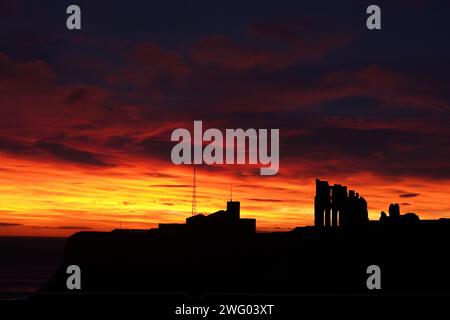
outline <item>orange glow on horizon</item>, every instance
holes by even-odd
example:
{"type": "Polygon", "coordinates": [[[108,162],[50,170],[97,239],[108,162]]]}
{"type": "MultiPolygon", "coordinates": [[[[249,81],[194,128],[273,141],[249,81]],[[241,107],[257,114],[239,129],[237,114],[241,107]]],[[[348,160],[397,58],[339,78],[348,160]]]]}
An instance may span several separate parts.
{"type": "MultiPolygon", "coordinates": [[[[3,167],[0,173],[0,235],[31,236],[67,236],[80,230],[107,231],[118,228],[155,228],[159,222],[182,222],[191,214],[192,180],[192,167],[171,165],[140,159],[123,159],[122,165],[100,169],[63,164],[46,161],[40,162],[3,155],[3,167]]],[[[197,170],[198,187],[197,192],[198,212],[208,214],[224,208],[232,185],[234,199],[241,202],[241,213],[243,217],[256,218],[258,231],[271,231],[288,230],[297,226],[312,225],[313,217],[314,178],[294,178],[289,176],[289,167],[280,166],[280,175],[273,177],[265,177],[250,174],[245,166],[225,166],[225,168],[207,167],[197,170]]],[[[435,219],[448,216],[450,204],[447,197],[450,187],[448,181],[437,185],[435,181],[413,178],[405,178],[392,181],[366,173],[359,173],[346,177],[318,177],[330,182],[344,184],[360,193],[368,202],[370,219],[378,219],[381,210],[386,211],[390,203],[400,203],[402,213],[415,212],[423,219],[435,219]]]]}

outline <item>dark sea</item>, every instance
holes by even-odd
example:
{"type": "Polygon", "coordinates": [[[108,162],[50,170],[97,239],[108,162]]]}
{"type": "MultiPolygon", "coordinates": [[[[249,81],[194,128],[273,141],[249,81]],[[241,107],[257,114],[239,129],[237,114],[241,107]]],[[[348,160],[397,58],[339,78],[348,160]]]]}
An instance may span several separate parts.
{"type": "Polygon", "coordinates": [[[61,263],[63,258],[66,239],[62,238],[13,237],[0,237],[0,299],[15,300],[25,299],[34,291],[41,287],[54,273],[61,263]]]}

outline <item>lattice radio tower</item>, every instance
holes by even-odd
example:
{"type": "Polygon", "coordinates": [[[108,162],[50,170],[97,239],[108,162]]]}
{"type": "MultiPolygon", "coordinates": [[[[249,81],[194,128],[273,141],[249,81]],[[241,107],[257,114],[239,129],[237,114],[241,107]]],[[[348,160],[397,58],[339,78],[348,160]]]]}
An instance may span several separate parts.
{"type": "Polygon", "coordinates": [[[193,185],[192,202],[192,216],[196,215],[197,213],[197,198],[196,191],[197,187],[196,174],[196,168],[194,164],[193,168],[194,172],[193,177],[193,185]]]}

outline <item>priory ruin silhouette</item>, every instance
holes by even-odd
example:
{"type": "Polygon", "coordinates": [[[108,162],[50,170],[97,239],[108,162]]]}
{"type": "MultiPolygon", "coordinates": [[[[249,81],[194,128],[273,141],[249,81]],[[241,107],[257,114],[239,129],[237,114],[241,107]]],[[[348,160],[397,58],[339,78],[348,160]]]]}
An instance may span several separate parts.
{"type": "Polygon", "coordinates": [[[414,213],[400,214],[400,205],[389,204],[388,215],[383,211],[379,220],[369,220],[366,200],[359,193],[338,184],[330,186],[328,182],[316,179],[316,193],[314,199],[314,226],[298,227],[288,232],[257,233],[255,219],[243,219],[240,215],[240,201],[229,200],[225,209],[208,215],[198,214],[187,218],[184,224],[159,224],[158,228],[142,230],[118,229],[108,232],[78,232],[68,239],[63,263],[48,282],[33,298],[53,296],[68,298],[92,297],[106,293],[140,293],[151,299],[216,299],[241,294],[251,295],[292,296],[303,294],[366,294],[369,290],[366,284],[368,265],[378,265],[382,273],[381,294],[450,294],[450,263],[446,254],[450,240],[450,219],[422,220],[414,213]],[[67,269],[70,265],[78,265],[82,272],[81,290],[69,290],[66,285],[67,269]],[[88,295],[74,294],[79,292],[92,294],[88,295]]]}

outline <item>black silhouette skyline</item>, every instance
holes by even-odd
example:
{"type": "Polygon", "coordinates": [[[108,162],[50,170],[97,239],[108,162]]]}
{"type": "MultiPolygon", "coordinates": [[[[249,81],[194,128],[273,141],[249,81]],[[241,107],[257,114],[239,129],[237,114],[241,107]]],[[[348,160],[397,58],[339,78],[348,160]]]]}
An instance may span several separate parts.
{"type": "Polygon", "coordinates": [[[257,233],[255,219],[241,219],[240,214],[240,202],[229,200],[227,208],[208,215],[199,214],[187,218],[185,224],[161,224],[156,229],[116,229],[111,232],[78,232],[68,239],[64,261],[53,277],[33,298],[58,297],[64,292],[64,298],[81,298],[76,292],[68,290],[66,286],[66,268],[70,265],[78,265],[83,273],[81,293],[91,293],[85,297],[103,297],[103,293],[142,293],[146,298],[159,300],[185,298],[203,301],[218,299],[224,296],[233,297],[240,294],[285,297],[291,297],[301,294],[361,294],[369,292],[365,282],[367,277],[366,268],[374,263],[383,270],[381,294],[450,294],[450,277],[446,271],[450,264],[444,253],[450,238],[450,219],[422,220],[414,213],[400,214],[399,204],[389,205],[389,216],[382,212],[379,220],[370,221],[367,217],[367,204],[362,196],[340,185],[329,186],[328,182],[316,179],[315,209],[315,226],[298,227],[288,232],[257,233]]]}

